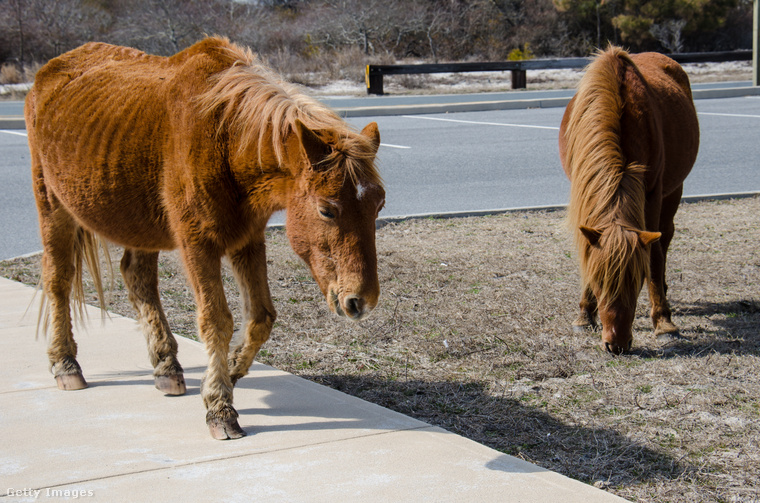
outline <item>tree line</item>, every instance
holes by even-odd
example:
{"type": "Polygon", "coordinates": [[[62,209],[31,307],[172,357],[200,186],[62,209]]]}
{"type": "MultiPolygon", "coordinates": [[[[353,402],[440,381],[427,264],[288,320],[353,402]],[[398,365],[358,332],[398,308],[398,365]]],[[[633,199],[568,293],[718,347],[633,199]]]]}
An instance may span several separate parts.
{"type": "Polygon", "coordinates": [[[665,52],[717,51],[751,48],[753,0],[133,0],[0,0],[0,63],[28,64],[47,60],[91,40],[131,46],[154,54],[169,55],[184,49],[207,34],[219,34],[252,48],[281,71],[298,65],[300,71],[344,64],[389,63],[400,60],[449,61],[500,61],[514,57],[545,56],[561,57],[586,55],[609,42],[622,45],[633,51],[654,50],[665,52]]]}

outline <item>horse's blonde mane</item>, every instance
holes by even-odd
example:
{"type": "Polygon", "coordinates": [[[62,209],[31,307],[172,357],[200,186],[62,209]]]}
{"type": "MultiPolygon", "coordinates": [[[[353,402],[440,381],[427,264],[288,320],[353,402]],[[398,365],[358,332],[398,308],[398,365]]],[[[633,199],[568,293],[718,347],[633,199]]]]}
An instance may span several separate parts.
{"type": "Polygon", "coordinates": [[[566,148],[566,161],[571,173],[571,192],[568,210],[568,222],[574,233],[584,288],[592,282],[601,288],[600,303],[619,296],[625,283],[648,274],[648,264],[643,248],[638,243],[638,235],[632,230],[643,230],[645,226],[644,209],[645,197],[644,166],[627,161],[621,147],[621,120],[624,104],[621,90],[624,84],[622,80],[626,65],[636,66],[626,52],[615,46],[598,52],[579,85],[565,132],[566,148]],[[580,231],[581,226],[606,231],[597,246],[592,246],[580,231]]]}
{"type": "Polygon", "coordinates": [[[279,164],[283,164],[285,139],[295,131],[296,121],[301,121],[305,126],[314,131],[327,130],[331,132],[333,152],[324,162],[333,165],[340,165],[353,181],[362,178],[381,185],[381,180],[373,162],[376,150],[370,139],[358,133],[328,107],[303,93],[298,86],[283,80],[279,75],[263,64],[250,50],[231,43],[227,39],[217,38],[219,45],[216,49],[231,62],[230,67],[212,76],[210,88],[200,95],[197,101],[202,113],[209,117],[218,112],[218,130],[226,129],[239,143],[239,152],[256,148],[260,162],[263,149],[270,145],[279,164]]]}

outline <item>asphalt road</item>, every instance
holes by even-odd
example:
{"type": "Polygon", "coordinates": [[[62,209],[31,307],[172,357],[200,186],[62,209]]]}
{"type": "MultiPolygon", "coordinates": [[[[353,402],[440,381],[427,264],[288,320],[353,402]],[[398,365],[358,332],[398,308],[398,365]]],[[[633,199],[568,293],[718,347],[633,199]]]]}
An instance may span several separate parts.
{"type": "Polygon", "coordinates": [[[25,131],[21,130],[8,131],[4,130],[0,132],[0,260],[6,259],[36,251],[41,249],[36,209],[31,186],[30,158],[25,131]]]}
{"type": "MultiPolygon", "coordinates": [[[[380,168],[387,185],[388,215],[450,212],[565,204],[569,191],[569,184],[560,168],[557,143],[558,129],[564,108],[538,109],[349,119],[353,124],[362,125],[371,119],[379,123],[383,144],[407,147],[384,146],[379,153],[380,168]]],[[[696,195],[756,191],[760,190],[760,135],[760,96],[696,101],[701,129],[701,148],[696,164],[685,184],[685,195],[696,195]]]]}
{"type": "MultiPolygon", "coordinates": [[[[561,108],[447,114],[351,118],[347,120],[360,127],[373,120],[380,125],[382,144],[379,154],[379,167],[386,184],[387,202],[382,217],[474,211],[565,204],[569,190],[569,184],[560,168],[557,146],[558,127],[563,112],[561,108]]],[[[760,191],[760,96],[750,97],[696,100],[701,127],[701,146],[696,165],[685,185],[685,195],[695,195],[760,191]]],[[[30,187],[29,158],[24,130],[16,131],[0,131],[0,195],[0,260],[40,250],[35,207],[30,187]]],[[[282,215],[275,215],[272,222],[282,222],[282,215]]]]}

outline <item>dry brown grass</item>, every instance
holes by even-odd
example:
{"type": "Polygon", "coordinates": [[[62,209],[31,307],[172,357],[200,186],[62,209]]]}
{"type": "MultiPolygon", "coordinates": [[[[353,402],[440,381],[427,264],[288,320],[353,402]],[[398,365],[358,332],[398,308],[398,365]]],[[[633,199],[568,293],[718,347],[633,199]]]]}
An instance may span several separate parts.
{"type": "Polygon", "coordinates": [[[0,66],[0,84],[16,84],[24,82],[24,74],[16,65],[7,63],[0,66]]]}
{"type": "MultiPolygon", "coordinates": [[[[758,501],[760,459],[760,198],[683,204],[676,219],[677,230],[668,267],[671,305],[682,337],[662,346],[653,335],[643,295],[635,323],[634,352],[615,358],[599,350],[599,334],[573,335],[570,330],[579,297],[577,269],[563,225],[564,212],[525,212],[486,217],[443,220],[416,220],[387,224],[378,230],[378,250],[383,297],[372,317],[356,325],[332,316],[305,266],[291,253],[283,230],[270,230],[268,241],[270,286],[279,315],[272,337],[259,356],[260,361],[442,427],[492,447],[636,501],[737,502],[758,501]]],[[[163,254],[161,266],[162,298],[175,333],[194,336],[194,305],[174,254],[163,254]]],[[[0,274],[31,284],[37,283],[39,256],[0,263],[0,274]]],[[[109,309],[134,317],[119,280],[109,309]]],[[[228,273],[226,279],[233,309],[239,320],[236,290],[228,273]]],[[[40,372],[46,367],[44,354],[39,355],[40,372]]]]}

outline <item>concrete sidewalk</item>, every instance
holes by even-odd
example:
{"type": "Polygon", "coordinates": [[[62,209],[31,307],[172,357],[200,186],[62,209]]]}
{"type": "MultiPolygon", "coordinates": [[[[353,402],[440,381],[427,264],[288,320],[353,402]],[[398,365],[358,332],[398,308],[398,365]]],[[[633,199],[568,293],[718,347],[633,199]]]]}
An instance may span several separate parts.
{"type": "Polygon", "coordinates": [[[174,501],[190,502],[235,501],[317,502],[372,501],[575,502],[584,503],[624,501],[616,496],[496,451],[436,427],[258,363],[235,388],[235,403],[247,438],[223,442],[210,439],[198,387],[207,359],[201,344],[179,337],[179,358],[185,369],[188,393],[180,397],[164,396],[154,388],[145,342],[135,321],[114,314],[101,325],[99,310],[89,307],[90,324],[87,331],[78,330],[79,360],[90,388],[80,391],[59,391],[47,369],[46,342],[34,337],[38,298],[25,316],[35,290],[0,277],[0,349],[4,361],[0,369],[0,501],[42,501],[77,500],[111,502],[174,501]]]}

